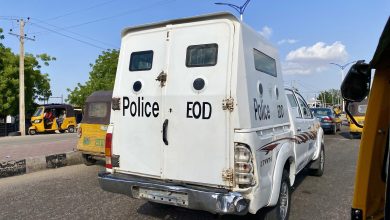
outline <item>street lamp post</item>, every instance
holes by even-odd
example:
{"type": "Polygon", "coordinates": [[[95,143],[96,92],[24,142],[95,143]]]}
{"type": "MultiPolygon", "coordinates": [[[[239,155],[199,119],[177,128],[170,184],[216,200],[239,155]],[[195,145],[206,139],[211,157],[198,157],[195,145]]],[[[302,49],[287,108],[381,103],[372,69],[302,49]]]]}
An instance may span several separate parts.
{"type": "MultiPolygon", "coordinates": [[[[329,63],[336,66],[340,68],[341,74],[341,80],[340,87],[342,82],[343,82],[344,76],[344,69],[351,64],[356,62],[357,61],[353,61],[342,65],[341,64],[333,63],[329,63]]],[[[342,102],[342,111],[345,111],[345,103],[343,99],[342,102]]],[[[341,95],[340,98],[342,99],[341,95]]]]}
{"type": "Polygon", "coordinates": [[[214,3],[217,5],[225,5],[231,7],[237,11],[240,15],[240,20],[243,21],[243,15],[246,8],[250,1],[251,0],[246,0],[246,1],[242,6],[238,6],[233,4],[227,3],[214,3]]]}

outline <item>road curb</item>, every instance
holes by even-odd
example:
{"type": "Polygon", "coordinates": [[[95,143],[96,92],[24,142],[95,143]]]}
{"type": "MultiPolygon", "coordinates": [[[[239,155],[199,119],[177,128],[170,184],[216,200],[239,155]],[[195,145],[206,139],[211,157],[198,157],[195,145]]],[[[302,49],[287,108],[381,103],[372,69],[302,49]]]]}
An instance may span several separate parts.
{"type": "Polygon", "coordinates": [[[64,153],[48,155],[44,156],[30,157],[20,160],[0,161],[0,178],[8,177],[17,175],[21,175],[26,173],[30,173],[46,169],[53,169],[61,167],[79,164],[83,163],[82,156],[80,152],[74,151],[64,153]]]}

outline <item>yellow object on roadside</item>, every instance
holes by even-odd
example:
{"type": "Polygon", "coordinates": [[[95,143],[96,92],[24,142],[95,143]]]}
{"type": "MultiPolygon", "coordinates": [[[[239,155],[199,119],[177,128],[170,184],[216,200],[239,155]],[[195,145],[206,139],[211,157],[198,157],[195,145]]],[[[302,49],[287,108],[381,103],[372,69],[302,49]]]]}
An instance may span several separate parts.
{"type": "Polygon", "coordinates": [[[58,130],[59,132],[64,133],[66,130],[70,133],[74,133],[76,128],[76,121],[74,109],[71,105],[65,104],[49,104],[45,105],[42,105],[37,108],[35,112],[31,118],[31,122],[32,126],[29,128],[28,132],[30,135],[34,135],[38,133],[53,133],[58,130]]]}
{"type": "Polygon", "coordinates": [[[90,165],[95,164],[97,159],[103,159],[105,154],[105,138],[110,118],[111,105],[112,91],[97,91],[90,95],[87,99],[85,103],[84,113],[83,118],[79,126],[78,133],[79,139],[77,145],[77,150],[81,152],[83,156],[84,162],[86,165],[90,165]]]}

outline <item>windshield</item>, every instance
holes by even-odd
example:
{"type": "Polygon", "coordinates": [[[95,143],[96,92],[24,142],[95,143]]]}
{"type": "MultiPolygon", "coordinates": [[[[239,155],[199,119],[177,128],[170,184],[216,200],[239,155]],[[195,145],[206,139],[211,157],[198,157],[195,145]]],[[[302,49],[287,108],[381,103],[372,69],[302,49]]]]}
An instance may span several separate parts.
{"type": "Polygon", "coordinates": [[[97,102],[93,103],[89,103],[88,106],[88,117],[93,118],[102,118],[106,117],[107,113],[107,103],[103,102],[97,102]]]}
{"type": "Polygon", "coordinates": [[[38,107],[33,115],[33,117],[40,116],[42,114],[43,110],[43,109],[41,106],[39,109],[38,107]]]}
{"type": "Polygon", "coordinates": [[[332,115],[332,110],[330,109],[312,109],[315,115],[318,116],[328,116],[332,115]]]}
{"type": "Polygon", "coordinates": [[[358,108],[358,112],[362,114],[365,114],[367,109],[367,105],[359,105],[358,108]]]}

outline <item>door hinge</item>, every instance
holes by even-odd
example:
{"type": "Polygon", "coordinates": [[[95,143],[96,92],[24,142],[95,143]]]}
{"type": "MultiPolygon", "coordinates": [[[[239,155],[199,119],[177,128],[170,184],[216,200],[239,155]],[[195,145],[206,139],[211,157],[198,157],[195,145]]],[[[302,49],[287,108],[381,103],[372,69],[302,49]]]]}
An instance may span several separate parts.
{"type": "Polygon", "coordinates": [[[222,109],[225,110],[229,110],[231,113],[234,109],[234,99],[232,98],[226,98],[228,99],[224,99],[222,105],[222,109]]]}
{"type": "Polygon", "coordinates": [[[233,169],[229,168],[230,169],[226,169],[222,171],[222,177],[223,181],[227,182],[231,185],[233,185],[233,177],[234,179],[233,172],[234,174],[233,169]]]}

